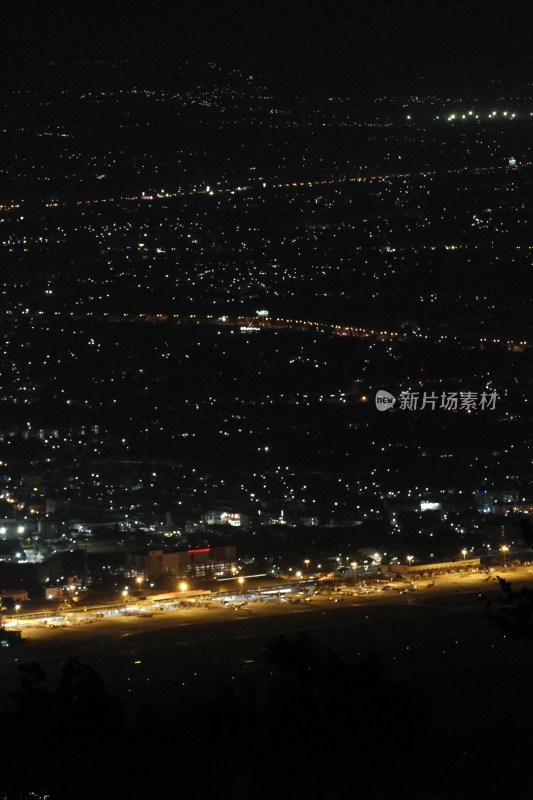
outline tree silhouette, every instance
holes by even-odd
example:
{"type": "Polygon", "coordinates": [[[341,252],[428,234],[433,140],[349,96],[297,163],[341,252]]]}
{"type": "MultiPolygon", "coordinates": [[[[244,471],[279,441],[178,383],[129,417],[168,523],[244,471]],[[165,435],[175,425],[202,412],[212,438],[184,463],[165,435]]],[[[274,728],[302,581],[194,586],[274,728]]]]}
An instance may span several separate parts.
{"type": "Polygon", "coordinates": [[[481,596],[485,601],[485,614],[490,623],[498,627],[502,633],[511,638],[522,638],[533,639],[533,590],[524,587],[517,591],[513,589],[511,583],[498,575],[497,579],[500,589],[500,593],[495,600],[481,596]]]}

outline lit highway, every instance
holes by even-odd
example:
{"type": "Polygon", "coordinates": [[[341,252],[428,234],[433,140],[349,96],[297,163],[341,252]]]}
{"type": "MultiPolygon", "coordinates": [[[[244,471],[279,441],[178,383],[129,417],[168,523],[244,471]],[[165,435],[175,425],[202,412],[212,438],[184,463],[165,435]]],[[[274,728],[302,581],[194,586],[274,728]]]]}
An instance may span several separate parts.
{"type": "MultiPolygon", "coordinates": [[[[113,314],[106,312],[74,312],[62,311],[46,312],[42,310],[23,312],[24,316],[34,316],[40,318],[49,317],[71,319],[82,319],[87,318],[115,323],[132,322],[165,323],[171,322],[176,325],[211,325],[215,327],[255,328],[259,330],[295,330],[301,332],[323,333],[336,336],[366,339],[375,339],[381,341],[406,341],[412,339],[426,340],[438,344],[478,344],[484,347],[493,346],[518,352],[531,346],[527,340],[517,340],[495,337],[482,337],[448,334],[438,334],[417,330],[409,332],[369,328],[343,324],[327,323],[311,320],[274,317],[241,316],[237,317],[196,314],[134,313],[113,314]]],[[[3,309],[6,316],[14,316],[15,312],[10,309],[3,309]]]]}
{"type": "MultiPolygon", "coordinates": [[[[513,171],[530,167],[532,162],[524,162],[513,166],[503,165],[452,168],[442,172],[429,170],[373,175],[344,176],[304,180],[220,187],[207,187],[183,190],[148,193],[128,196],[106,197],[68,201],[57,200],[43,203],[43,207],[50,209],[58,208],[104,204],[111,205],[120,203],[155,202],[176,198],[202,195],[233,194],[259,192],[267,190],[280,190],[301,189],[357,183],[365,184],[372,183],[385,183],[393,181],[421,178],[432,178],[442,174],[458,175],[505,171],[513,171]]],[[[0,203],[0,211],[7,212],[21,210],[23,203],[0,203]]]]}

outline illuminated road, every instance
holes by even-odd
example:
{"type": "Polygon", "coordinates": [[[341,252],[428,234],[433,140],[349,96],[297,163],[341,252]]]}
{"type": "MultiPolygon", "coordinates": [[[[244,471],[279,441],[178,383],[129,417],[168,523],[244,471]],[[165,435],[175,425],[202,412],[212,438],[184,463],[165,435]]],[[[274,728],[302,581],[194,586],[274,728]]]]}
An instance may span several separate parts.
{"type": "Polygon", "coordinates": [[[447,334],[433,334],[429,332],[415,331],[410,332],[367,328],[343,324],[327,323],[310,320],[270,317],[245,316],[237,317],[195,314],[133,313],[85,312],[51,311],[37,310],[33,312],[16,312],[9,308],[2,311],[6,316],[16,316],[20,313],[24,316],[33,316],[39,318],[55,317],[74,320],[91,319],[116,323],[137,322],[158,323],[172,323],[176,325],[211,325],[215,327],[225,327],[254,328],[268,330],[292,330],[307,332],[323,333],[336,336],[389,341],[427,340],[439,344],[477,344],[487,347],[493,346],[517,352],[531,346],[527,340],[514,340],[496,337],[482,337],[447,334]]]}
{"type": "MultiPolygon", "coordinates": [[[[514,166],[504,165],[497,165],[481,167],[466,167],[454,168],[442,171],[433,171],[429,170],[368,176],[367,175],[345,176],[305,180],[222,187],[206,189],[179,190],[170,192],[143,193],[139,195],[95,198],[70,201],[53,201],[42,204],[46,208],[52,209],[57,208],[105,204],[109,205],[121,203],[156,202],[174,198],[189,197],[201,195],[236,194],[244,192],[251,193],[260,193],[270,190],[285,190],[309,188],[357,183],[361,184],[386,182],[418,178],[432,178],[442,174],[457,175],[487,173],[503,171],[511,172],[531,166],[531,162],[525,162],[514,166]]],[[[22,202],[0,204],[0,211],[6,212],[19,210],[24,207],[22,202]]]]}
{"type": "Polygon", "coordinates": [[[369,176],[362,175],[271,183],[263,183],[259,185],[252,185],[212,188],[207,192],[205,188],[186,191],[169,192],[112,198],[100,198],[89,200],[79,200],[72,203],[64,202],[55,202],[44,204],[48,208],[52,208],[70,205],[89,205],[101,203],[110,204],[120,202],[153,202],[172,198],[203,195],[232,194],[244,192],[263,192],[269,189],[277,190],[311,188],[323,186],[356,183],[386,182],[417,178],[431,178],[441,174],[453,174],[457,175],[488,172],[511,171],[531,166],[531,162],[525,162],[513,167],[506,165],[448,169],[443,172],[435,171],[425,171],[397,173],[369,176]]]}

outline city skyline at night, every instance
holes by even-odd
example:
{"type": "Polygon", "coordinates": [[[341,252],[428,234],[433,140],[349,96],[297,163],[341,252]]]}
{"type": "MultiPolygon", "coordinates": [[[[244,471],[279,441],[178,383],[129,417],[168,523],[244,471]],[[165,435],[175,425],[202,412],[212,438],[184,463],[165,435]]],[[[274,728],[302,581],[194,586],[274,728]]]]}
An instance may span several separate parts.
{"type": "Polygon", "coordinates": [[[523,2],[290,2],[29,2],[3,5],[0,149],[0,715],[0,796],[6,800],[158,797],[169,791],[228,799],[339,798],[360,792],[370,799],[469,800],[528,792],[533,543],[533,437],[531,292],[533,261],[533,74],[530,8],[523,2]]]}

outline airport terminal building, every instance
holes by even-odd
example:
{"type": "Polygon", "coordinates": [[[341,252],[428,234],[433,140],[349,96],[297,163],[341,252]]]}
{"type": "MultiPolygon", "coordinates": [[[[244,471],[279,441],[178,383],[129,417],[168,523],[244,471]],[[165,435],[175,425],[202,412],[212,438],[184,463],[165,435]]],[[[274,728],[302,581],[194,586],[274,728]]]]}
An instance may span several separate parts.
{"type": "Polygon", "coordinates": [[[151,578],[160,578],[166,576],[198,578],[207,577],[221,577],[231,574],[232,568],[236,567],[236,549],[234,545],[225,546],[194,548],[176,551],[150,550],[140,553],[128,553],[126,563],[126,569],[132,573],[141,575],[151,578]]]}

